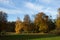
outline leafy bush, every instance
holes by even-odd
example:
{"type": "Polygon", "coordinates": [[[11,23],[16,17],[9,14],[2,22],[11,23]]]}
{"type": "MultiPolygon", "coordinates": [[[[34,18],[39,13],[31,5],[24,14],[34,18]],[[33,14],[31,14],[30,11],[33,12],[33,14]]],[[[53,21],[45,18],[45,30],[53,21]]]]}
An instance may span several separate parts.
{"type": "Polygon", "coordinates": [[[5,30],[4,32],[3,30],[0,34],[1,36],[5,36],[6,34],[5,30]]]}
{"type": "Polygon", "coordinates": [[[60,30],[55,30],[48,32],[51,34],[55,34],[60,35],[60,30]]]}

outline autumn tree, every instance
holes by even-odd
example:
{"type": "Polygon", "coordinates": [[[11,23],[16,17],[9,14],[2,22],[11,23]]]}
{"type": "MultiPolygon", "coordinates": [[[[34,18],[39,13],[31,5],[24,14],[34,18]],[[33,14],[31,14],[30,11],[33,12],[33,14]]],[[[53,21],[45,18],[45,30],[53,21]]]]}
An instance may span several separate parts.
{"type": "Polygon", "coordinates": [[[31,21],[29,15],[26,14],[24,17],[23,23],[24,25],[24,32],[29,32],[30,24],[31,21]]]}
{"type": "Polygon", "coordinates": [[[0,33],[2,31],[6,31],[6,29],[7,27],[6,28],[7,24],[6,26],[7,22],[7,13],[6,13],[2,11],[0,11],[0,33]]]}
{"type": "Polygon", "coordinates": [[[55,28],[60,29],[60,7],[58,10],[58,15],[56,21],[56,25],[57,27],[55,28]]]}
{"type": "Polygon", "coordinates": [[[37,14],[36,15],[34,22],[36,26],[36,29],[38,26],[39,30],[39,31],[43,31],[44,32],[48,30],[48,26],[46,22],[47,22],[48,18],[48,16],[46,16],[43,12],[41,12],[37,14]]]}
{"type": "Polygon", "coordinates": [[[18,16],[15,26],[16,24],[15,30],[17,34],[21,33],[22,26],[22,22],[18,16]]]}

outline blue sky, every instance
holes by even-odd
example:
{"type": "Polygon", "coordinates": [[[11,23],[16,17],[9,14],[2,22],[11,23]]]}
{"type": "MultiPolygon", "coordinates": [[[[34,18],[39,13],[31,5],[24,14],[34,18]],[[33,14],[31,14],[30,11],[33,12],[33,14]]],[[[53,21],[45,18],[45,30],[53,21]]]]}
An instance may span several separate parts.
{"type": "Polygon", "coordinates": [[[57,9],[60,8],[60,0],[0,0],[0,11],[3,11],[7,13],[8,15],[8,21],[16,21],[17,17],[20,17],[21,20],[23,20],[25,14],[28,14],[32,19],[33,16],[31,15],[34,15],[38,13],[39,12],[43,12],[48,15],[52,15],[53,20],[55,17],[56,19],[57,12],[58,14],[57,9]]]}

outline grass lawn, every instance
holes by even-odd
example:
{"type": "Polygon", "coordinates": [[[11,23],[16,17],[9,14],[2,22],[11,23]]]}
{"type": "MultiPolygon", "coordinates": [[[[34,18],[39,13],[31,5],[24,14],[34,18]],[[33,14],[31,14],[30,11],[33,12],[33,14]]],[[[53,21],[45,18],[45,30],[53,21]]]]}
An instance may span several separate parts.
{"type": "Polygon", "coordinates": [[[56,37],[51,37],[47,38],[49,37],[44,38],[40,38],[32,39],[33,40],[60,40],[60,36],[56,37]]]}
{"type": "Polygon", "coordinates": [[[34,35],[28,35],[30,34],[26,35],[22,34],[24,35],[19,34],[21,35],[9,35],[0,37],[0,40],[60,40],[60,36],[58,35],[48,35],[50,34],[46,35],[36,35],[38,34],[34,35]]]}

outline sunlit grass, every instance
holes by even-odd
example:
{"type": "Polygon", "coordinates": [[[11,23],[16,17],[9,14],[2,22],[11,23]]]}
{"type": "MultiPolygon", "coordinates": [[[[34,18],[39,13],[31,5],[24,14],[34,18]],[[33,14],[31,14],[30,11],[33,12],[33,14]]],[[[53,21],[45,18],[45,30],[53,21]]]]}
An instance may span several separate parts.
{"type": "Polygon", "coordinates": [[[51,37],[47,38],[49,37],[45,38],[41,38],[31,39],[32,40],[60,40],[60,36],[56,36],[58,37],[51,37]]]}

